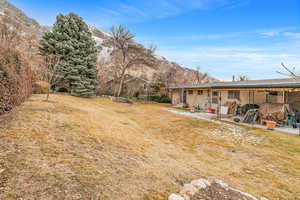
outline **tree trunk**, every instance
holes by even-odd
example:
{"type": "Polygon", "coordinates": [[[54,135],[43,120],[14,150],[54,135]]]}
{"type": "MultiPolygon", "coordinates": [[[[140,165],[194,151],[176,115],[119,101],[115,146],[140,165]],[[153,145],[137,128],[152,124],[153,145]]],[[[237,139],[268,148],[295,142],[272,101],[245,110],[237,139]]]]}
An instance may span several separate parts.
{"type": "Polygon", "coordinates": [[[46,100],[47,102],[49,99],[50,91],[50,87],[52,86],[49,85],[47,93],[46,100]]]}
{"type": "Polygon", "coordinates": [[[121,97],[120,96],[122,93],[124,81],[125,76],[123,73],[121,79],[119,86],[118,93],[117,92],[117,97],[121,97]]]}

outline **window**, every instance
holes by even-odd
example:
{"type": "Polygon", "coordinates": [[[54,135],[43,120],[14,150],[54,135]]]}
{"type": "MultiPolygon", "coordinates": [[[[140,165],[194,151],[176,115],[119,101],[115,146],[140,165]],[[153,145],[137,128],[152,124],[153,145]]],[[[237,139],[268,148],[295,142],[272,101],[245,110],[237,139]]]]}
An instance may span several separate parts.
{"type": "Polygon", "coordinates": [[[188,90],[188,94],[191,95],[193,94],[193,90],[188,90]]]}
{"type": "Polygon", "coordinates": [[[240,91],[228,91],[228,99],[240,99],[240,91]]]}
{"type": "Polygon", "coordinates": [[[217,91],[213,91],[212,94],[212,103],[214,104],[218,104],[219,100],[218,102],[219,95],[219,92],[217,91]]]}
{"type": "Polygon", "coordinates": [[[283,93],[284,92],[270,91],[269,91],[266,96],[266,102],[269,103],[279,103],[277,102],[281,100],[278,99],[282,99],[283,93]]]}
{"type": "Polygon", "coordinates": [[[218,104],[218,98],[212,98],[212,104],[218,104]]]}
{"type": "Polygon", "coordinates": [[[270,94],[269,95],[275,96],[279,96],[278,92],[276,91],[272,91],[268,93],[270,94]]]}
{"type": "Polygon", "coordinates": [[[203,95],[203,90],[199,90],[197,91],[198,95],[203,95]]]}

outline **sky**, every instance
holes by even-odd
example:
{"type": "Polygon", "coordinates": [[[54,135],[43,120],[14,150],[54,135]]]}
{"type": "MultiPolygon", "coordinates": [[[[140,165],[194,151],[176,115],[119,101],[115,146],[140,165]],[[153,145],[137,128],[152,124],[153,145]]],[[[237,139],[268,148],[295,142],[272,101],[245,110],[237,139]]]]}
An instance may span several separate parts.
{"type": "Polygon", "coordinates": [[[66,14],[70,12],[74,12],[82,16],[87,23],[95,26],[105,31],[109,31],[112,25],[124,25],[136,35],[136,41],[146,46],[153,44],[157,46],[157,54],[187,67],[195,69],[199,67],[202,72],[207,72],[212,76],[221,80],[231,80],[232,75],[245,75],[252,79],[285,78],[277,72],[282,71],[281,62],[300,73],[300,0],[84,0],[9,0],[15,5],[43,25],[52,25],[55,21],[55,16],[59,13],[66,14]]]}

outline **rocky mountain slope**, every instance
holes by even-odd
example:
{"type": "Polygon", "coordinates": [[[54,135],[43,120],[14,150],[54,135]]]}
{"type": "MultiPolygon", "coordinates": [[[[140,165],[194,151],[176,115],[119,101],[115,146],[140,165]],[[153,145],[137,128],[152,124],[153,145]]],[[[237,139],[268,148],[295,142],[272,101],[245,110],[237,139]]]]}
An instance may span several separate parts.
{"type": "MultiPolygon", "coordinates": [[[[197,72],[191,69],[182,66],[174,62],[169,61],[165,58],[160,56],[156,56],[157,61],[157,65],[155,68],[141,67],[134,68],[130,71],[130,75],[134,77],[138,77],[150,83],[158,80],[163,79],[168,76],[172,78],[171,85],[188,84],[195,84],[197,75],[197,72]]],[[[49,29],[51,28],[42,26],[35,20],[30,18],[22,11],[7,1],[5,0],[0,0],[0,19],[7,17],[11,19],[15,22],[21,25],[23,32],[36,35],[40,37],[43,32],[51,30],[49,29]]],[[[91,31],[96,42],[99,53],[99,57],[100,67],[107,68],[111,65],[112,57],[111,58],[112,47],[104,44],[104,41],[110,37],[110,35],[101,30],[94,27],[90,26],[91,31]]],[[[210,82],[215,81],[215,79],[202,73],[198,73],[201,78],[201,82],[210,82]]]]}
{"type": "MultiPolygon", "coordinates": [[[[143,79],[150,81],[154,81],[155,79],[159,79],[160,75],[162,79],[165,76],[172,76],[172,85],[177,84],[196,84],[197,80],[197,75],[201,79],[200,83],[204,83],[216,81],[216,79],[205,74],[183,66],[178,64],[178,63],[167,60],[166,58],[158,55],[156,55],[156,61],[157,65],[155,68],[143,67],[144,68],[138,67],[130,71],[131,76],[143,77],[143,79]]],[[[97,44],[97,48],[99,49],[99,59],[100,63],[105,64],[103,65],[109,66],[111,59],[112,61],[111,54],[113,48],[104,42],[111,36],[109,34],[90,25],[90,29],[97,44]]]]}
{"type": "Polygon", "coordinates": [[[15,22],[19,24],[24,32],[39,35],[39,37],[42,33],[49,30],[49,28],[42,26],[35,20],[31,18],[30,18],[21,10],[16,7],[12,4],[5,0],[0,0],[0,17],[1,21],[4,17],[6,17],[15,22]]]}

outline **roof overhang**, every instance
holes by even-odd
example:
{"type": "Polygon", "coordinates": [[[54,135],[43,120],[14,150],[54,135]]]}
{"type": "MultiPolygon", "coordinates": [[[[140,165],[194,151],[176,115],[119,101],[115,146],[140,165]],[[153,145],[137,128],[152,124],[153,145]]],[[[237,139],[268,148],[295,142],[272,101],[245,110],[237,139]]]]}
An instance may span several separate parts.
{"type": "Polygon", "coordinates": [[[300,79],[268,79],[266,80],[255,80],[247,81],[227,82],[220,82],[204,84],[199,85],[185,86],[177,86],[171,87],[168,89],[263,89],[272,89],[276,88],[281,89],[285,88],[288,89],[300,88],[300,79]]]}

